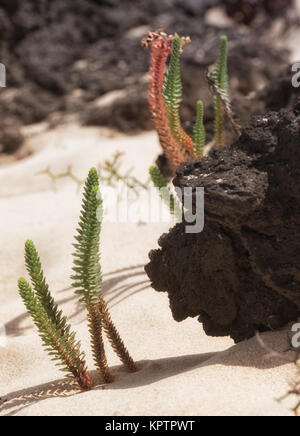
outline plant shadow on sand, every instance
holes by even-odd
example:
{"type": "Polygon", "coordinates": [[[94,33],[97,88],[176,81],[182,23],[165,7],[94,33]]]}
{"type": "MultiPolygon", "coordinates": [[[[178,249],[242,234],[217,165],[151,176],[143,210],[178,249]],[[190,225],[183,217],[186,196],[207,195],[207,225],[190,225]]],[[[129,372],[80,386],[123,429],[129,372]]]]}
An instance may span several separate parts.
{"type": "MultiPolygon", "coordinates": [[[[280,334],[284,340],[281,345],[281,350],[276,350],[282,354],[282,359],[277,356],[267,358],[267,351],[263,348],[255,338],[240,343],[224,351],[189,355],[163,358],[155,360],[143,361],[137,362],[138,372],[134,373],[129,373],[120,365],[111,368],[111,372],[114,378],[114,382],[105,386],[101,381],[97,371],[91,371],[90,373],[95,383],[93,391],[102,390],[119,390],[136,388],[152,384],[164,379],[179,375],[197,368],[214,365],[249,367],[253,367],[261,370],[277,367],[286,364],[292,360],[287,351],[288,342],[285,338],[285,332],[271,332],[263,334],[263,340],[267,348],[272,346],[275,340],[273,335],[280,334]]],[[[75,381],[66,379],[61,379],[33,387],[13,392],[0,399],[0,413],[4,416],[13,416],[30,405],[38,402],[52,398],[63,398],[78,395],[88,395],[88,392],[80,392],[75,381]]]]}
{"type": "MultiPolygon", "coordinates": [[[[110,308],[111,308],[132,296],[148,288],[150,284],[150,282],[144,271],[144,265],[137,265],[113,271],[103,275],[103,294],[110,308]]],[[[24,321],[30,318],[27,312],[25,312],[5,324],[6,332],[7,335],[13,337],[24,335],[26,331],[31,329],[31,327],[23,326],[24,321]]],[[[77,303],[73,312],[69,317],[70,321],[85,311],[84,306],[77,301],[77,297],[71,287],[60,290],[57,294],[60,295],[67,294],[71,296],[63,298],[56,298],[57,302],[60,306],[76,300],[77,303]]]]}

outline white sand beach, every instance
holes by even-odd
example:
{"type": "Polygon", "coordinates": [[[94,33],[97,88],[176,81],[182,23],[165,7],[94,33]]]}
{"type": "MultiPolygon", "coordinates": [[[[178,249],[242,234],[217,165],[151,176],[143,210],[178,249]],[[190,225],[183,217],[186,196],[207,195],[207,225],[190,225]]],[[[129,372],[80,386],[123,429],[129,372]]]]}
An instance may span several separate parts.
{"type": "Polygon", "coordinates": [[[90,168],[110,158],[116,149],[124,153],[124,172],[133,165],[134,176],[143,181],[147,179],[148,168],[160,151],[155,132],[133,137],[111,135],[99,128],[84,128],[71,124],[40,133],[28,132],[27,146],[34,151],[28,158],[0,167],[0,218],[1,228],[0,273],[0,322],[3,326],[0,341],[0,415],[38,415],[203,415],[292,415],[291,409],[295,403],[295,398],[278,401],[288,390],[295,373],[295,366],[287,361],[292,358],[292,353],[287,352],[289,325],[281,331],[261,334],[266,345],[284,354],[282,358],[265,356],[269,353],[261,347],[256,338],[235,345],[231,339],[207,337],[195,318],[177,324],[171,316],[167,295],[156,293],[151,287],[143,268],[147,262],[149,250],[157,247],[157,238],[170,227],[166,223],[104,223],[101,240],[103,279],[103,291],[111,309],[112,317],[139,367],[139,372],[130,374],[125,371],[107,343],[107,355],[116,381],[104,387],[95,372],[91,355],[85,313],[70,286],[72,243],[79,214],[81,199],[74,181],[68,178],[57,181],[55,190],[49,176],[37,174],[48,167],[55,173],[63,172],[71,164],[73,173],[84,180],[90,168]],[[92,391],[81,393],[59,372],[43,349],[35,327],[26,312],[17,290],[17,279],[25,274],[23,252],[25,239],[33,239],[39,251],[50,287],[56,300],[67,315],[82,342],[92,374],[99,381],[92,391]]]}

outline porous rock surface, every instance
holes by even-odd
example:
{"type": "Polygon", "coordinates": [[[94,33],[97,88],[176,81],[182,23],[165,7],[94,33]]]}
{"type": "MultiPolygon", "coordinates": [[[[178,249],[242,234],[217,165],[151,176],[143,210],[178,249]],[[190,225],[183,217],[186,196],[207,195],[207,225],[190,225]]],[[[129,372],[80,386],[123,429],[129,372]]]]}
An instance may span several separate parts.
{"type": "Polygon", "coordinates": [[[159,240],[160,249],[149,252],[150,262],[145,268],[156,291],[168,292],[171,310],[176,321],[181,321],[189,317],[198,317],[208,335],[217,336],[229,335],[237,342],[253,336],[256,330],[261,331],[279,328],[288,322],[296,319],[300,312],[300,98],[291,111],[283,110],[256,117],[245,127],[239,140],[229,147],[212,150],[208,156],[200,161],[182,164],[178,171],[173,185],[180,187],[205,187],[205,229],[200,234],[186,234],[184,223],[178,224],[159,240]]]}

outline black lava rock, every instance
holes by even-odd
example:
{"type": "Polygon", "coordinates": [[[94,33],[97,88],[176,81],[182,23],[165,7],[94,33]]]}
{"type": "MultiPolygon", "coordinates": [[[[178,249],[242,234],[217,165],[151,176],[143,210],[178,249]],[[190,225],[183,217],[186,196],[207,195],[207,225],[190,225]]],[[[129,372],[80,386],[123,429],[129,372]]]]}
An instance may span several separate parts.
{"type": "MultiPolygon", "coordinates": [[[[259,34],[256,30],[245,32],[233,26],[225,29],[207,24],[205,18],[208,9],[223,2],[219,0],[152,0],[133,0],[127,1],[101,0],[1,0],[0,5],[0,60],[7,68],[7,89],[1,89],[0,102],[0,118],[9,115],[18,118],[21,124],[28,124],[45,120],[54,112],[75,113],[83,124],[107,125],[128,132],[153,128],[149,115],[145,79],[149,66],[149,53],[141,48],[140,42],[147,30],[163,27],[168,32],[191,36],[193,43],[186,47],[182,62],[184,93],[182,114],[187,123],[186,128],[190,130],[195,117],[196,102],[200,95],[206,106],[207,133],[209,140],[213,129],[213,107],[205,78],[206,70],[216,59],[220,35],[226,32],[231,43],[229,59],[232,96],[246,95],[269,82],[289,61],[288,51],[280,49],[274,40],[270,41],[268,30],[259,34]],[[114,90],[124,90],[124,99],[106,108],[104,113],[94,113],[94,101],[114,90]]],[[[252,102],[251,111],[257,115],[256,106],[252,102]]]]}
{"type": "Polygon", "coordinates": [[[153,288],[158,291],[168,292],[172,312],[175,320],[181,321],[188,317],[199,317],[207,334],[214,336],[229,335],[237,342],[253,336],[256,330],[260,331],[279,328],[288,322],[297,319],[300,312],[300,122],[298,99],[292,111],[284,110],[253,118],[237,142],[227,148],[213,149],[208,156],[200,161],[183,164],[178,170],[173,184],[178,187],[205,187],[205,224],[203,232],[198,234],[186,234],[184,223],[178,224],[159,240],[160,249],[151,251],[149,256],[151,261],[146,267],[146,271],[152,282],[153,288]]]}
{"type": "Polygon", "coordinates": [[[266,13],[270,15],[270,17],[275,17],[279,15],[283,16],[294,4],[294,0],[223,0],[223,4],[225,7],[227,14],[233,18],[237,21],[242,23],[248,25],[256,18],[257,14],[262,13],[266,13]]]}
{"type": "Polygon", "coordinates": [[[3,152],[7,154],[11,154],[15,152],[22,146],[24,142],[24,138],[20,127],[21,127],[17,119],[12,117],[5,117],[0,120],[0,153],[3,152]]]}

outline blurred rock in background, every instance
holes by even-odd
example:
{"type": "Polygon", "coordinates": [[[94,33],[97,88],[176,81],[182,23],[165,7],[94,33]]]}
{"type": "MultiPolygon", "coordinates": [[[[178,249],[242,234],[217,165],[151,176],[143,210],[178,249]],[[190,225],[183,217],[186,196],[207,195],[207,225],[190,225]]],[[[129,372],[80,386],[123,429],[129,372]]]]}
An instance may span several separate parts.
{"type": "MultiPolygon", "coordinates": [[[[104,125],[131,133],[152,128],[147,105],[147,73],[150,54],[141,48],[140,41],[147,31],[162,27],[168,32],[191,36],[192,42],[185,50],[182,60],[183,67],[184,97],[182,112],[186,129],[190,129],[195,116],[195,104],[197,99],[202,98],[207,106],[206,119],[209,137],[212,132],[213,111],[205,77],[206,70],[216,59],[219,35],[226,33],[230,41],[230,52],[229,61],[232,95],[235,102],[270,83],[289,62],[289,52],[283,46],[284,37],[296,23],[291,0],[258,1],[212,0],[154,0],[150,2],[146,0],[119,1],[115,0],[61,0],[57,2],[49,0],[2,0],[0,7],[0,61],[7,67],[7,88],[0,89],[0,152],[14,152],[22,143],[21,126],[47,120],[63,123],[65,115],[74,114],[84,125],[104,125]],[[281,34],[282,39],[273,36],[281,34]]],[[[242,121],[263,108],[261,102],[257,105],[252,102],[245,111],[236,108],[242,121]]]]}

